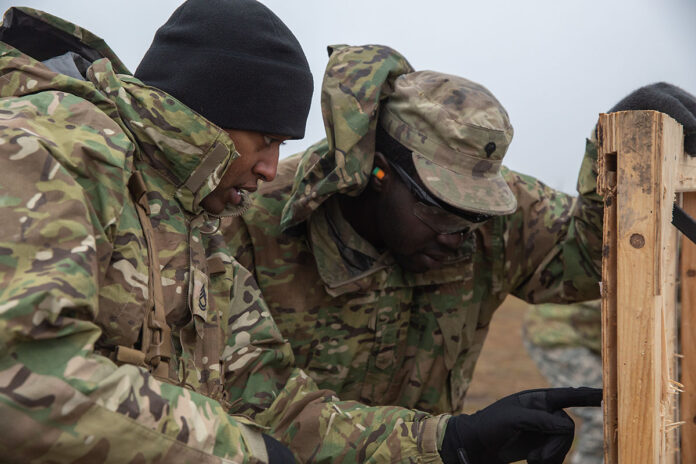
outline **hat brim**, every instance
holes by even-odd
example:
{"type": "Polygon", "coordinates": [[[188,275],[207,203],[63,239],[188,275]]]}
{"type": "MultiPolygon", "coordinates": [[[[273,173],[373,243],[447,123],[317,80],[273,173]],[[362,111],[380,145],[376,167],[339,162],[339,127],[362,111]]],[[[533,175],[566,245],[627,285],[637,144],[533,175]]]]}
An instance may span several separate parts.
{"type": "Polygon", "coordinates": [[[441,166],[426,158],[417,152],[413,152],[412,157],[417,172],[422,182],[431,193],[439,199],[455,208],[470,212],[491,215],[504,215],[513,213],[517,207],[517,200],[498,168],[493,172],[460,174],[441,166]]]}

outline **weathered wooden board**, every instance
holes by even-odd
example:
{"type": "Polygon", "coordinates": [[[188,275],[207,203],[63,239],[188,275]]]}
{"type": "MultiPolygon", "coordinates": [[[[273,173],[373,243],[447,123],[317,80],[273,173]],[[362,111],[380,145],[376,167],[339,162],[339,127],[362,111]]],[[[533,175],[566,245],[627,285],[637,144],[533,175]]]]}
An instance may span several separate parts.
{"type": "Polygon", "coordinates": [[[603,302],[603,364],[605,383],[605,418],[606,460],[607,464],[652,463],[676,463],[678,454],[677,427],[677,397],[675,393],[677,340],[676,319],[677,263],[678,259],[677,232],[671,224],[671,214],[677,191],[696,190],[696,179],[678,175],[680,167],[691,162],[683,155],[681,126],[664,114],[650,111],[634,111],[600,115],[598,130],[599,154],[599,173],[598,186],[605,199],[605,218],[602,298],[603,302]]]}

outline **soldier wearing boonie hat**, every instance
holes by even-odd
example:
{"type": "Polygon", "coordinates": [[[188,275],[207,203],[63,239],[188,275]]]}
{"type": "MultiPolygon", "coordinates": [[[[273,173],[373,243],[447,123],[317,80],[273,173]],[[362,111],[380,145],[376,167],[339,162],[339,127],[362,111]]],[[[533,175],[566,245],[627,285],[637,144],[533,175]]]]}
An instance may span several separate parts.
{"type": "MultiPolygon", "coordinates": [[[[282,334],[289,337],[296,360],[321,387],[337,391],[341,397],[375,405],[394,404],[437,413],[459,413],[494,311],[510,293],[531,302],[584,300],[597,297],[602,239],[602,199],[595,193],[595,143],[588,140],[578,183],[579,197],[573,197],[500,165],[514,133],[504,108],[486,88],[463,78],[430,71],[416,72],[402,55],[386,46],[333,46],[322,84],[322,109],[327,137],[303,152],[281,161],[275,181],[263,184],[253,199],[253,207],[223,231],[238,260],[253,272],[282,334]]],[[[507,406],[529,404],[516,395],[472,416],[454,415],[446,424],[439,452],[444,462],[510,462],[528,458],[540,463],[561,462],[570,444],[567,423],[552,431],[537,417],[507,406]],[[508,431],[528,419],[535,437],[519,445],[508,431]],[[551,451],[545,444],[548,432],[561,439],[551,451]]],[[[561,393],[569,401],[551,401],[548,390],[534,392],[552,410],[572,403],[590,405],[597,390],[561,393]]]]}

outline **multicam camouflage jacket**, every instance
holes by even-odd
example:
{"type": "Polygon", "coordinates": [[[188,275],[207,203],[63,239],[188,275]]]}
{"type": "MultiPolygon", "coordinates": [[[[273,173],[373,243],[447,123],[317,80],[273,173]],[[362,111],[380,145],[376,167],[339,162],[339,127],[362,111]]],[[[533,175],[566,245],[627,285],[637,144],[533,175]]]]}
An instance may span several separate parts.
{"type": "Polygon", "coordinates": [[[0,197],[2,209],[0,228],[0,451],[3,462],[263,462],[265,451],[259,430],[263,430],[287,444],[301,462],[441,462],[436,449],[448,418],[396,407],[372,407],[338,400],[331,391],[319,390],[311,379],[295,366],[291,347],[283,340],[252,278],[232,257],[216,224],[200,207],[200,200],[217,186],[221,173],[239,156],[227,134],[171,97],[136,80],[99,38],[73,25],[36,10],[12,8],[7,12],[0,33],[0,197]],[[55,72],[40,62],[69,50],[91,62],[83,79],[55,72]]]}
{"type": "Polygon", "coordinates": [[[225,228],[225,236],[239,261],[254,274],[281,332],[290,339],[297,362],[322,386],[337,391],[340,396],[373,404],[393,404],[436,412],[460,411],[493,313],[509,293],[533,303],[548,301],[567,302],[599,296],[602,206],[601,199],[595,192],[595,144],[588,141],[578,184],[579,198],[552,189],[535,179],[503,168],[503,175],[518,200],[518,209],[512,214],[491,219],[462,244],[463,259],[444,268],[419,274],[408,273],[395,264],[388,252],[381,253],[354,231],[338,208],[335,195],[358,195],[366,185],[373,166],[375,130],[380,101],[389,95],[396,76],[413,70],[402,56],[384,46],[343,47],[331,54],[322,89],[322,107],[328,138],[281,162],[276,180],[263,184],[254,198],[254,207],[225,228]]]}

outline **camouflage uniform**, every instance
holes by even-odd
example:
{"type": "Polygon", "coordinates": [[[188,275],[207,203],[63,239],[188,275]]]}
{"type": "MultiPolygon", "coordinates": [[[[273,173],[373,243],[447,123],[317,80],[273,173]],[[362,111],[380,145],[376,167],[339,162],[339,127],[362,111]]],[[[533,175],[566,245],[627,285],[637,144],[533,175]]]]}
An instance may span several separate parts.
{"type": "Polygon", "coordinates": [[[301,461],[348,462],[441,462],[436,448],[449,415],[436,416],[396,407],[373,407],[338,400],[330,391],[318,390],[312,380],[295,366],[290,345],[282,338],[250,274],[233,259],[213,218],[200,207],[200,200],[215,188],[223,172],[239,155],[227,134],[165,93],[135,80],[107,46],[90,32],[36,10],[12,8],[5,15],[3,28],[20,28],[7,39],[30,33],[37,50],[78,47],[91,61],[85,80],[57,73],[8,43],[0,42],[0,196],[3,209],[0,239],[0,449],[3,462],[261,462],[266,454],[258,431],[263,430],[287,444],[301,461]]]}
{"type": "MultiPolygon", "coordinates": [[[[523,337],[524,344],[529,354],[552,386],[579,386],[602,387],[601,338],[601,319],[600,300],[569,305],[547,304],[531,306],[525,318],[523,337]]],[[[571,460],[572,464],[601,464],[603,460],[603,418],[601,409],[593,408],[573,408],[571,412],[582,419],[571,460]]]]}
{"type": "MultiPolygon", "coordinates": [[[[518,202],[515,212],[490,219],[463,243],[460,260],[443,268],[418,274],[410,273],[397,266],[389,252],[380,252],[356,233],[342,215],[335,195],[358,195],[367,184],[373,165],[376,126],[382,100],[392,95],[399,75],[413,72],[408,62],[394,50],[381,46],[341,47],[331,55],[322,88],[322,105],[327,137],[302,153],[281,161],[276,181],[261,186],[252,209],[225,229],[225,235],[240,262],[254,273],[282,333],[289,337],[299,366],[304,367],[320,386],[338,391],[342,397],[374,404],[394,404],[437,412],[459,411],[462,404],[493,313],[509,293],[531,302],[595,299],[599,294],[602,204],[595,190],[595,144],[588,141],[578,186],[581,196],[573,197],[552,189],[530,177],[501,168],[502,177],[518,202]]],[[[472,95],[442,95],[443,105],[459,105],[472,95]]],[[[497,166],[493,162],[473,168],[472,175],[485,175],[497,166]]],[[[496,153],[492,161],[499,163],[503,153],[496,153]]]]}

